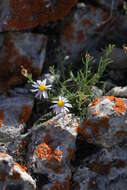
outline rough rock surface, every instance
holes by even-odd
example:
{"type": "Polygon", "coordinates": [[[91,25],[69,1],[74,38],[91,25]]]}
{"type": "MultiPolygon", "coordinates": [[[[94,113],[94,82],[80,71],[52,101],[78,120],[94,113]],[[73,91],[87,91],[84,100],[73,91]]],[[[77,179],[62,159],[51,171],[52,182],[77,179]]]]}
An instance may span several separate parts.
{"type": "Polygon", "coordinates": [[[10,91],[10,96],[4,94],[0,96],[0,142],[6,143],[8,142],[15,141],[14,139],[18,138],[18,136],[20,136],[24,129],[26,123],[31,115],[32,111],[33,103],[33,99],[31,98],[30,97],[27,91],[25,93],[25,89],[17,88],[17,89],[10,91]]]}
{"type": "Polygon", "coordinates": [[[74,183],[73,190],[118,190],[127,189],[127,146],[123,146],[125,147],[116,147],[108,150],[106,149],[102,149],[101,151],[94,155],[86,159],[82,165],[78,168],[77,168],[75,173],[73,177],[74,183]]]}
{"type": "Polygon", "coordinates": [[[77,59],[80,53],[80,59],[81,57],[81,52],[87,50],[95,50],[96,47],[98,43],[98,40],[101,39],[102,34],[104,35],[106,31],[110,32],[112,28],[110,26],[110,21],[109,16],[110,18],[109,12],[106,11],[100,8],[99,8],[89,5],[86,6],[77,8],[73,15],[66,20],[60,37],[60,47],[65,55],[70,57],[69,61],[70,60],[75,61],[76,57],[77,59]],[[110,28],[105,28],[105,26],[110,28]],[[105,24],[108,23],[107,25],[105,24]]]}
{"type": "Polygon", "coordinates": [[[127,98],[127,86],[123,87],[115,87],[110,90],[106,95],[110,96],[114,96],[118,97],[127,98]]]}
{"type": "Polygon", "coordinates": [[[69,0],[66,2],[63,0],[37,0],[26,1],[22,0],[18,1],[14,0],[1,0],[0,3],[0,21],[1,19],[0,26],[0,31],[11,30],[20,30],[29,29],[37,26],[46,24],[50,22],[54,22],[58,20],[62,20],[66,14],[67,15],[70,12],[71,8],[76,4],[77,0],[69,0]]]}
{"type": "Polygon", "coordinates": [[[125,140],[127,140],[127,126],[126,128],[127,122],[126,124],[127,116],[127,100],[125,99],[118,98],[113,96],[106,96],[95,99],[88,107],[88,112],[87,116],[82,125],[80,129],[80,132],[85,138],[89,143],[91,143],[106,147],[110,147],[116,144],[122,143],[125,140]]]}
{"type": "Polygon", "coordinates": [[[28,71],[33,73],[34,76],[39,76],[42,70],[44,61],[45,59],[45,55],[47,40],[46,36],[42,34],[22,33],[18,33],[13,32],[15,33],[10,33],[0,34],[0,49],[1,47],[0,54],[0,91],[5,90],[11,86],[15,85],[20,84],[23,82],[23,78],[21,75],[21,65],[22,65],[29,70],[28,71]]]}
{"type": "Polygon", "coordinates": [[[70,114],[61,114],[54,117],[45,123],[39,125],[32,129],[31,139],[29,141],[28,150],[27,154],[28,168],[31,168],[34,174],[38,175],[47,176],[47,181],[45,181],[49,184],[45,184],[43,188],[44,190],[55,189],[60,188],[61,189],[65,188],[67,190],[69,189],[69,185],[71,176],[71,172],[70,161],[74,158],[75,148],[75,142],[79,125],[78,118],[76,118],[70,114]]]}
{"type": "Polygon", "coordinates": [[[3,190],[35,190],[36,188],[36,183],[32,178],[25,170],[24,168],[14,161],[12,157],[5,153],[0,152],[0,189],[3,190]]]}
{"type": "Polygon", "coordinates": [[[117,6],[121,6],[123,2],[123,0],[95,0],[93,1],[104,7],[105,8],[112,10],[115,10],[119,7],[117,6]]]}
{"type": "Polygon", "coordinates": [[[126,53],[124,49],[115,47],[115,49],[114,47],[111,54],[111,58],[113,62],[112,63],[111,65],[110,63],[110,67],[116,69],[126,69],[127,67],[127,51],[126,53]]]}

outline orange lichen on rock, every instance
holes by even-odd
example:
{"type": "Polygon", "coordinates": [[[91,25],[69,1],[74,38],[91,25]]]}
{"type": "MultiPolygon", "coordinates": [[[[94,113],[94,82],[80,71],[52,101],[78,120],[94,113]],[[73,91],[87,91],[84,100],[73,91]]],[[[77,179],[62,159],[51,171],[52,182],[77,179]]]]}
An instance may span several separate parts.
{"type": "Polygon", "coordinates": [[[63,33],[65,40],[71,42],[74,38],[74,24],[73,23],[69,23],[69,24],[65,26],[64,33],[63,33]]]}
{"type": "Polygon", "coordinates": [[[98,173],[102,175],[108,175],[109,174],[112,167],[112,162],[107,163],[109,164],[97,163],[94,162],[89,164],[90,169],[97,173],[98,173]]]}
{"type": "Polygon", "coordinates": [[[115,102],[116,100],[114,110],[118,113],[124,113],[126,110],[126,105],[124,101],[125,100],[119,99],[121,98],[117,98],[116,97],[115,102]]]}
{"type": "Polygon", "coordinates": [[[77,39],[78,43],[81,43],[84,39],[85,38],[84,31],[83,30],[79,30],[77,34],[77,39]]]}
{"type": "MultiPolygon", "coordinates": [[[[105,96],[106,99],[108,99],[115,104],[113,108],[116,113],[121,114],[119,113],[124,113],[125,112],[127,107],[125,101],[120,98],[119,98],[112,96],[105,96]]],[[[93,100],[90,106],[93,107],[91,106],[96,106],[99,102],[100,100],[101,102],[100,98],[97,98],[93,100]]],[[[97,112],[93,113],[93,115],[96,114],[94,115],[98,115],[95,113],[97,112]]]]}
{"type": "Polygon", "coordinates": [[[0,110],[0,127],[1,129],[4,118],[4,111],[0,110]]]}
{"type": "Polygon", "coordinates": [[[78,133],[79,127],[75,127],[74,130],[77,134],[78,133]]]}
{"type": "Polygon", "coordinates": [[[63,184],[58,181],[52,186],[50,190],[70,190],[70,178],[68,178],[70,177],[66,178],[65,182],[63,184]]]}
{"type": "Polygon", "coordinates": [[[98,104],[100,99],[99,98],[95,98],[92,102],[90,106],[92,107],[97,105],[98,104]]]}
{"type": "Polygon", "coordinates": [[[5,182],[7,174],[6,172],[2,172],[0,175],[0,178],[3,183],[5,182]]]}
{"type": "Polygon", "coordinates": [[[39,145],[36,149],[36,154],[39,158],[43,159],[52,160],[57,160],[55,161],[61,162],[63,152],[60,150],[56,150],[55,148],[55,150],[48,145],[49,144],[43,143],[39,145]]]}
{"type": "Polygon", "coordinates": [[[89,19],[85,18],[82,20],[82,25],[84,26],[88,25],[86,26],[90,27],[92,26],[92,24],[89,19]]]}
{"type": "Polygon", "coordinates": [[[117,138],[123,137],[121,138],[126,137],[127,137],[127,131],[118,131],[115,135],[116,139],[117,138]]]}
{"type": "Polygon", "coordinates": [[[27,105],[23,105],[22,108],[20,117],[19,121],[20,119],[20,123],[26,123],[30,117],[32,113],[32,107],[27,105]]]}
{"type": "Polygon", "coordinates": [[[68,153],[68,158],[66,159],[70,160],[74,159],[75,155],[75,153],[74,149],[70,148],[67,149],[68,153]]]}
{"type": "Polygon", "coordinates": [[[25,172],[27,167],[23,165],[18,164],[20,163],[15,162],[16,166],[23,172],[25,172]]]}
{"type": "Polygon", "coordinates": [[[81,135],[82,135],[87,139],[85,140],[89,140],[93,136],[97,138],[99,137],[101,129],[103,128],[108,129],[110,127],[109,124],[109,118],[110,117],[106,116],[105,117],[95,122],[93,121],[89,121],[91,120],[87,119],[83,122],[82,126],[79,131],[81,135]],[[89,133],[88,131],[89,129],[89,133]]]}
{"type": "Polygon", "coordinates": [[[3,43],[4,47],[4,51],[2,55],[0,67],[0,91],[7,91],[10,86],[15,86],[13,85],[21,84],[24,82],[24,78],[21,75],[21,65],[25,67],[28,71],[28,72],[33,74],[35,77],[40,75],[40,71],[39,68],[33,68],[32,65],[33,64],[31,58],[29,58],[20,54],[16,48],[14,43],[12,40],[12,36],[8,34],[5,34],[4,37],[4,41],[3,43]]]}
{"type": "Polygon", "coordinates": [[[44,25],[50,22],[56,22],[57,20],[61,20],[68,14],[71,9],[77,2],[77,0],[68,0],[67,2],[64,0],[56,0],[56,1],[55,5],[52,5],[52,0],[51,2],[51,6],[50,4],[48,5],[45,0],[30,0],[32,1],[26,0],[19,0],[21,1],[13,0],[9,0],[13,15],[9,21],[8,22],[8,27],[13,29],[13,28],[21,30],[23,29],[35,27],[40,24],[44,25]]]}
{"type": "Polygon", "coordinates": [[[120,98],[119,98],[112,96],[107,96],[106,99],[107,97],[110,101],[114,101],[115,105],[114,108],[113,108],[116,113],[120,114],[125,112],[127,108],[125,101],[120,98]]]}
{"type": "Polygon", "coordinates": [[[12,180],[19,180],[21,177],[19,173],[15,171],[13,171],[12,175],[8,177],[12,180]]]}

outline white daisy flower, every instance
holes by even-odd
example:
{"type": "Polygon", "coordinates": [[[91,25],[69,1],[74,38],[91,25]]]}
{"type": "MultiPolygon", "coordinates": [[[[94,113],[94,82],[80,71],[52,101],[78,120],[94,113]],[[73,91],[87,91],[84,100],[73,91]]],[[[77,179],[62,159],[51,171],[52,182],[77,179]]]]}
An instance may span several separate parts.
{"type": "Polygon", "coordinates": [[[60,96],[59,95],[59,99],[57,101],[53,101],[53,103],[56,103],[50,107],[54,109],[53,110],[56,114],[69,112],[69,109],[67,109],[72,107],[73,106],[69,103],[68,102],[67,98],[60,96]]]}
{"type": "Polygon", "coordinates": [[[36,92],[36,93],[35,97],[37,98],[38,97],[41,99],[43,95],[43,98],[48,98],[47,90],[50,90],[51,89],[51,85],[46,85],[46,79],[42,80],[41,82],[41,80],[37,80],[37,82],[33,82],[32,87],[36,88],[31,90],[32,92],[36,92]]]}

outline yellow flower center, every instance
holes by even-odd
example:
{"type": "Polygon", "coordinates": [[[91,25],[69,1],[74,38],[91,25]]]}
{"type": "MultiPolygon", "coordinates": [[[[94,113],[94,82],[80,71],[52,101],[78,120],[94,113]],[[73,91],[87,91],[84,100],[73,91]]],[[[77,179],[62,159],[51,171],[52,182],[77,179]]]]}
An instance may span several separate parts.
{"type": "Polygon", "coordinates": [[[40,87],[40,91],[43,91],[41,92],[45,91],[46,87],[46,85],[45,84],[41,84],[40,87]]]}
{"type": "Polygon", "coordinates": [[[59,107],[63,107],[64,105],[64,101],[62,100],[58,100],[57,104],[59,107]]]}

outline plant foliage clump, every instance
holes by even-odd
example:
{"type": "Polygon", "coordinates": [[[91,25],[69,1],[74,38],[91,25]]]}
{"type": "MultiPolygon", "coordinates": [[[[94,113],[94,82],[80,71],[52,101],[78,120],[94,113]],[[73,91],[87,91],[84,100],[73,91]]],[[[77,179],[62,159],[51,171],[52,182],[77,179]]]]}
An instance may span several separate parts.
{"type": "Polygon", "coordinates": [[[105,70],[110,63],[112,63],[112,61],[110,58],[110,54],[112,50],[114,47],[114,45],[110,45],[104,50],[104,54],[103,57],[100,58],[96,72],[93,71],[91,66],[90,65],[90,64],[93,59],[88,53],[86,53],[85,58],[82,59],[83,67],[83,69],[78,70],[76,74],[70,70],[69,77],[65,75],[64,70],[63,62],[60,63],[62,68],[59,79],[58,74],[55,70],[53,66],[51,67],[50,68],[50,73],[55,77],[55,81],[54,85],[53,90],[50,94],[51,99],[52,98],[56,96],[61,95],[67,98],[71,104],[72,106],[72,112],[74,113],[82,119],[86,114],[86,110],[88,105],[91,101],[95,97],[92,92],[92,87],[98,84],[101,77],[102,77],[105,70]]]}

